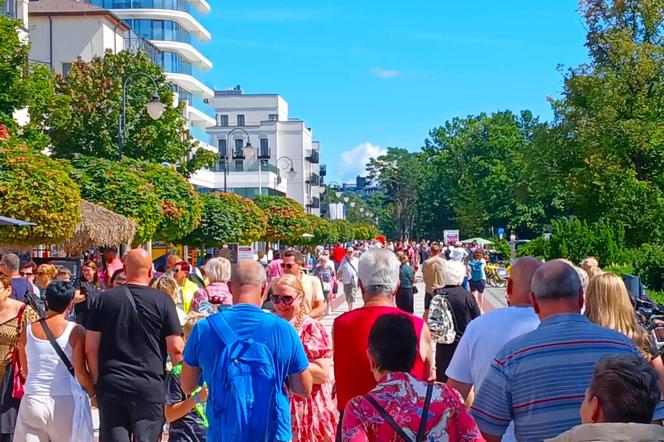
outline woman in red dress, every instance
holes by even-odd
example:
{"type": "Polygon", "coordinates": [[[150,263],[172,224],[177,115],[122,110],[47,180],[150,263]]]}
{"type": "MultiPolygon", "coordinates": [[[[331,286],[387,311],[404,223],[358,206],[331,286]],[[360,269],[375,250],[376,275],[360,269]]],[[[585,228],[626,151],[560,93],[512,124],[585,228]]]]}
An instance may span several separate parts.
{"type": "Polygon", "coordinates": [[[330,442],[334,440],[337,423],[337,419],[335,411],[336,407],[332,397],[331,360],[332,356],[332,340],[329,334],[321,323],[304,314],[301,308],[304,290],[299,279],[293,275],[288,274],[279,278],[272,286],[272,294],[270,299],[274,307],[275,313],[292,324],[298,333],[309,361],[309,368],[313,376],[314,384],[311,396],[307,399],[302,399],[294,395],[290,395],[293,442],[330,442]]]}

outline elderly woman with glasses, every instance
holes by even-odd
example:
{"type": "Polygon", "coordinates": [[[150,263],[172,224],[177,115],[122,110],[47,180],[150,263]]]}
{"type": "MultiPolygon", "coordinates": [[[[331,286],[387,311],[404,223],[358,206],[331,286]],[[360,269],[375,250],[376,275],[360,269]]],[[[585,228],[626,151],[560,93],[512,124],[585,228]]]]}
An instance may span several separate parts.
{"type": "Polygon", "coordinates": [[[309,361],[309,368],[313,376],[314,384],[311,396],[307,399],[302,399],[290,394],[293,441],[333,441],[337,424],[337,420],[334,410],[335,406],[332,397],[331,363],[332,359],[332,340],[325,328],[320,322],[306,315],[302,309],[304,290],[301,280],[291,274],[286,274],[272,283],[272,293],[270,300],[277,315],[291,323],[296,329],[304,348],[309,361]]]}

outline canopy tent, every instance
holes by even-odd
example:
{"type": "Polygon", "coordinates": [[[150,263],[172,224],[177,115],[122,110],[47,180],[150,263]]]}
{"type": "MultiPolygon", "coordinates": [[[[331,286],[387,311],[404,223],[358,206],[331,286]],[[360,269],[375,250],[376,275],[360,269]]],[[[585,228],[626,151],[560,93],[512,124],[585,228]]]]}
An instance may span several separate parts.
{"type": "Polygon", "coordinates": [[[494,243],[493,242],[479,237],[475,238],[472,238],[461,241],[462,243],[467,244],[477,243],[480,246],[490,245],[494,243]]]}
{"type": "Polygon", "coordinates": [[[303,238],[313,238],[314,236],[313,234],[305,233],[300,236],[303,238]]]}
{"type": "Polygon", "coordinates": [[[84,250],[92,247],[111,246],[117,246],[132,242],[136,231],[136,225],[134,221],[128,218],[113,212],[100,206],[83,200],[80,207],[81,217],[81,221],[75,229],[72,238],[61,245],[69,255],[81,254],[84,250]]]}
{"type": "Polygon", "coordinates": [[[19,220],[13,218],[0,216],[0,225],[19,227],[34,226],[35,224],[31,222],[19,220]]]}

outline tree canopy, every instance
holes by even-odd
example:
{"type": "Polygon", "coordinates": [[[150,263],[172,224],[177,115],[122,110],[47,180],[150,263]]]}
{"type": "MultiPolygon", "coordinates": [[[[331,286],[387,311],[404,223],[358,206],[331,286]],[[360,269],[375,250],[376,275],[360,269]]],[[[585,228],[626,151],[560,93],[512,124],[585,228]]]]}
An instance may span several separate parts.
{"type": "Polygon", "coordinates": [[[136,75],[127,83],[126,134],[123,138],[123,154],[131,158],[157,163],[166,162],[177,165],[183,175],[188,176],[199,168],[216,164],[217,155],[204,149],[198,149],[198,143],[189,133],[183,113],[184,101],[173,107],[174,93],[161,68],[153,63],[143,52],[122,51],[116,54],[109,50],[101,57],[95,57],[88,64],[79,59],[74,63],[67,76],[59,78],[57,89],[59,93],[69,98],[71,103],[71,116],[66,120],[52,126],[50,133],[53,143],[53,152],[56,156],[70,158],[77,154],[88,155],[111,160],[118,159],[118,145],[117,141],[119,118],[122,111],[122,91],[124,82],[131,74],[146,73],[155,79],[160,100],[166,107],[161,117],[155,121],[146,113],[145,106],[152,98],[154,90],[153,82],[144,75],[136,75]]]}
{"type": "Polygon", "coordinates": [[[254,202],[264,213],[269,214],[267,222],[267,229],[264,239],[269,241],[294,240],[295,242],[299,241],[309,226],[306,215],[302,206],[292,199],[287,197],[283,197],[259,195],[254,198],[254,202]]]}

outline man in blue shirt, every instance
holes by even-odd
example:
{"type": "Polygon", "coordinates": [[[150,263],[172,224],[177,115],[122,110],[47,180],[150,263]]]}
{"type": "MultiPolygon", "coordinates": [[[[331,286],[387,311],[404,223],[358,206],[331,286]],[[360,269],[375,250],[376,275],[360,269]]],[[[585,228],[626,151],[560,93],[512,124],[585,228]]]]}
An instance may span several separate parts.
{"type": "MultiPolygon", "coordinates": [[[[208,407],[215,402],[215,395],[229,395],[228,379],[224,380],[218,362],[227,346],[227,338],[221,339],[215,321],[223,320],[229,326],[226,330],[240,340],[252,339],[252,345],[265,345],[271,354],[272,364],[279,387],[274,390],[274,397],[256,397],[250,413],[253,428],[265,421],[265,433],[270,441],[288,441],[292,440],[290,414],[290,404],[285,387],[287,383],[289,392],[305,398],[310,395],[313,382],[312,376],[308,368],[309,363],[299,338],[293,326],[284,320],[261,310],[262,296],[266,283],[266,274],[260,263],[253,261],[240,261],[234,268],[230,282],[234,306],[197,323],[186,343],[181,381],[183,392],[191,393],[203,379],[209,389],[208,407]],[[273,402],[275,416],[268,416],[272,411],[269,406],[273,402]]],[[[209,434],[213,434],[220,425],[223,418],[208,410],[209,434]]],[[[251,376],[258,386],[260,374],[252,372],[251,376]]]]}
{"type": "MultiPolygon", "coordinates": [[[[534,309],[542,322],[538,328],[507,343],[497,354],[472,406],[472,412],[486,440],[490,442],[499,441],[510,421],[514,421],[516,440],[521,442],[540,441],[557,436],[581,423],[579,410],[592,377],[595,365],[603,356],[613,354],[639,354],[632,341],[620,333],[591,323],[580,311],[583,304],[583,293],[579,276],[573,267],[561,260],[554,260],[543,265],[534,275],[531,288],[531,298],[534,309]]],[[[661,418],[659,409],[655,411],[655,418],[661,418]]]]}

